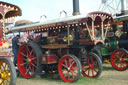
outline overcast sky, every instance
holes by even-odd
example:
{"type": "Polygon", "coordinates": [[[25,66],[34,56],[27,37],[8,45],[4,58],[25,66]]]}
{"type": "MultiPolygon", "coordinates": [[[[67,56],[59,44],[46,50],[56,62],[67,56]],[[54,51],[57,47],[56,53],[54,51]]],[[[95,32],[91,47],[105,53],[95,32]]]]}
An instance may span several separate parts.
{"type": "MultiPolygon", "coordinates": [[[[22,16],[17,18],[18,19],[25,19],[33,21],[38,21],[40,20],[40,16],[42,15],[46,15],[48,19],[54,19],[59,17],[60,15],[60,11],[65,10],[67,12],[68,16],[72,16],[72,10],[73,12],[72,8],[73,10],[72,5],[72,0],[0,0],[1,1],[7,2],[18,6],[21,8],[22,12],[22,16]]],[[[80,4],[80,10],[81,14],[87,14],[89,12],[93,11],[97,11],[99,6],[100,6],[101,0],[79,0],[80,4]]]]}
{"type": "MultiPolygon", "coordinates": [[[[42,15],[46,15],[47,17],[47,19],[54,19],[59,17],[60,15],[60,11],[65,10],[67,12],[68,16],[72,16],[73,9],[72,5],[72,1],[74,0],[0,0],[1,1],[7,2],[18,6],[21,8],[22,12],[22,16],[17,18],[16,19],[16,20],[23,19],[34,21],[38,21],[40,20],[40,16],[42,15]]],[[[82,14],[86,14],[93,11],[97,11],[100,6],[101,2],[101,0],[79,0],[80,6],[80,13],[82,14]]],[[[111,1],[113,0],[109,0],[111,1]]],[[[118,1],[120,0],[116,0],[118,1]]]]}

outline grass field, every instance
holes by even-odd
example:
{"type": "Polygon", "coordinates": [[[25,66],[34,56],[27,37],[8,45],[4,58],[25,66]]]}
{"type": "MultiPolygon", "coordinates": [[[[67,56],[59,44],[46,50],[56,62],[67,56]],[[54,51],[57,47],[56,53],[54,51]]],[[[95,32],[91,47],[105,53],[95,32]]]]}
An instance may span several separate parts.
{"type": "Polygon", "coordinates": [[[54,74],[50,75],[45,75],[41,78],[37,79],[39,78],[25,79],[21,77],[18,77],[17,80],[17,85],[128,85],[128,69],[125,71],[117,71],[113,69],[111,65],[106,65],[106,63],[103,67],[103,71],[100,78],[96,79],[92,78],[94,79],[90,78],[84,77],[81,76],[80,80],[76,82],[72,83],[67,83],[62,81],[57,75],[52,75],[54,74]]]}

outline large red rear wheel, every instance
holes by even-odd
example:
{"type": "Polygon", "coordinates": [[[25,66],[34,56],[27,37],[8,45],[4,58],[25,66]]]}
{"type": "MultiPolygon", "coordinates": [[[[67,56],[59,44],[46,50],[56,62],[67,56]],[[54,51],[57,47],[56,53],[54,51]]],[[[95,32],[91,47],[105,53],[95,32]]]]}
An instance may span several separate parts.
{"type": "Polygon", "coordinates": [[[39,54],[40,56],[40,51],[37,46],[33,43],[29,43],[22,45],[19,50],[18,54],[17,59],[18,68],[21,74],[24,78],[29,78],[33,77],[36,73],[39,73],[39,68],[41,68],[39,64],[40,64],[40,58],[39,54]]]}
{"type": "Polygon", "coordinates": [[[128,65],[128,54],[126,50],[124,49],[119,49],[115,51],[112,53],[111,59],[111,63],[114,69],[121,71],[126,70],[128,65]]]}
{"type": "Polygon", "coordinates": [[[78,80],[79,80],[81,73],[81,65],[78,59],[78,58],[73,55],[64,55],[60,60],[59,62],[58,69],[61,79],[65,81],[66,82],[74,82],[78,80]]]}
{"type": "Polygon", "coordinates": [[[102,71],[102,62],[100,58],[97,54],[90,52],[92,53],[90,53],[86,56],[87,60],[86,58],[86,64],[83,64],[82,67],[82,72],[83,76],[91,78],[99,77],[102,71]]]}

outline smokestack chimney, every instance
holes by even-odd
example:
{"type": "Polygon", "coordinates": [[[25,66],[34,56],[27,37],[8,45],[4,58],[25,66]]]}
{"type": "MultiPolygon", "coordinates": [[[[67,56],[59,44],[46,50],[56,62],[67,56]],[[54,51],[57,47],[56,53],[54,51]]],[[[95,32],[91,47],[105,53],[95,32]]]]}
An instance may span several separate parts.
{"type": "Polygon", "coordinates": [[[78,15],[80,15],[79,8],[79,0],[73,0],[73,16],[78,15]]]}
{"type": "Polygon", "coordinates": [[[127,5],[127,0],[121,0],[121,12],[123,15],[128,14],[127,5]]]}

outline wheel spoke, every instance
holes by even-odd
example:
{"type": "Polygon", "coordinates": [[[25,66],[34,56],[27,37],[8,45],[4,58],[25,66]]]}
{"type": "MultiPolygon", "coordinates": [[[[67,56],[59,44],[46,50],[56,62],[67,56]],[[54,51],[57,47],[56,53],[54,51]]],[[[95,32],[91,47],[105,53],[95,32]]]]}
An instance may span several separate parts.
{"type": "Polygon", "coordinates": [[[28,59],[24,58],[22,59],[26,61],[28,59]]]}
{"type": "Polygon", "coordinates": [[[30,65],[30,72],[32,72],[32,67],[34,66],[30,65]]]}
{"type": "Polygon", "coordinates": [[[26,72],[25,75],[27,75],[28,71],[29,73],[30,67],[30,65],[27,70],[26,68],[26,72]]]}
{"type": "Polygon", "coordinates": [[[115,59],[119,58],[121,57],[117,54],[115,54],[115,59]]]}
{"type": "Polygon", "coordinates": [[[5,65],[7,64],[3,65],[3,70],[5,71],[6,70],[5,65]]]}
{"type": "Polygon", "coordinates": [[[30,64],[36,68],[36,64],[35,66],[32,62],[32,64],[30,64]]]}
{"type": "Polygon", "coordinates": [[[98,63],[96,59],[93,64],[94,64],[94,65],[98,63]]]}
{"type": "Polygon", "coordinates": [[[21,66],[26,65],[28,63],[23,63],[21,64],[19,65],[21,66]]]}
{"type": "Polygon", "coordinates": [[[68,72],[66,69],[63,69],[62,72],[64,75],[64,77],[66,77],[68,72]]]}
{"type": "Polygon", "coordinates": [[[29,55],[30,53],[29,46],[26,45],[26,48],[29,55]]]}
{"type": "Polygon", "coordinates": [[[28,69],[28,65],[29,67],[28,63],[25,67],[25,69],[28,69]]]}
{"type": "Polygon", "coordinates": [[[68,71],[68,80],[70,80],[70,75],[68,71]]]}
{"type": "Polygon", "coordinates": [[[92,76],[94,76],[94,72],[92,67],[91,71],[92,69],[92,76]]]}
{"type": "Polygon", "coordinates": [[[121,57],[120,55],[121,59],[125,54],[124,53],[120,53],[121,57]]]}
{"type": "Polygon", "coordinates": [[[21,52],[19,53],[25,57],[29,57],[27,55],[21,52]]]}
{"type": "Polygon", "coordinates": [[[90,75],[90,69],[88,69],[88,75],[90,75]]]}
{"type": "Polygon", "coordinates": [[[87,72],[89,68],[83,70],[85,74],[86,70],[87,72]]]}
{"type": "Polygon", "coordinates": [[[70,58],[69,61],[68,65],[69,64],[68,66],[70,66],[72,62],[73,60],[74,62],[74,60],[70,58]]]}
{"type": "Polygon", "coordinates": [[[71,70],[73,81],[75,78],[74,71],[71,70]]]}
{"type": "Polygon", "coordinates": [[[76,61],[72,61],[72,62],[69,67],[70,69],[72,67],[75,62],[76,61]]]}
{"type": "Polygon", "coordinates": [[[122,68],[123,64],[121,62],[120,64],[120,68],[122,68]]]}
{"type": "Polygon", "coordinates": [[[68,68],[65,64],[62,64],[63,67],[68,68]]]}
{"type": "Polygon", "coordinates": [[[65,78],[68,77],[68,70],[64,75],[65,78]]]}
{"type": "Polygon", "coordinates": [[[67,73],[67,71],[68,70],[64,69],[63,68],[62,73],[66,71],[67,73]]]}
{"type": "Polygon", "coordinates": [[[30,53],[31,56],[33,52],[34,54],[34,50],[32,49],[30,53]]]}
{"type": "Polygon", "coordinates": [[[8,65],[5,63],[5,70],[6,70],[8,65]]]}
{"type": "Polygon", "coordinates": [[[35,60],[32,61],[34,62],[32,63],[37,64],[37,61],[35,60]]]}
{"type": "Polygon", "coordinates": [[[66,65],[62,64],[63,65],[65,65],[63,66],[68,68],[68,61],[66,60],[64,60],[65,64],[66,65]]]}
{"type": "Polygon", "coordinates": [[[76,72],[72,70],[71,71],[72,73],[77,75],[77,72],[76,72]]]}
{"type": "Polygon", "coordinates": [[[8,79],[6,80],[8,84],[6,85],[9,85],[9,81],[10,82],[8,79]]]}
{"type": "Polygon", "coordinates": [[[78,67],[76,65],[71,68],[73,70],[78,70],[78,67]]]}
{"type": "Polygon", "coordinates": [[[30,60],[35,60],[37,58],[35,57],[30,60]]]}
{"type": "Polygon", "coordinates": [[[92,70],[96,72],[97,73],[99,72],[95,69],[93,67],[92,70]]]}
{"type": "Polygon", "coordinates": [[[3,79],[1,84],[4,84],[5,79],[4,81],[3,79]]]}

